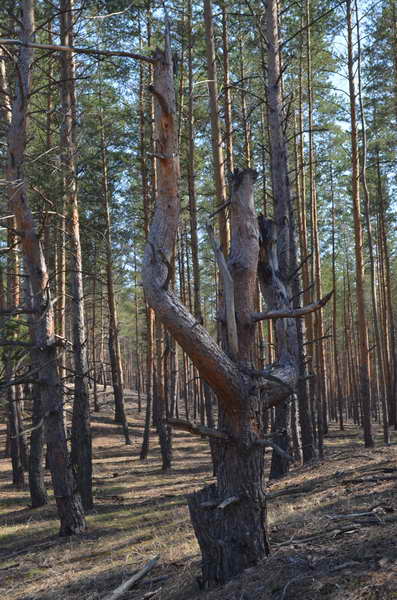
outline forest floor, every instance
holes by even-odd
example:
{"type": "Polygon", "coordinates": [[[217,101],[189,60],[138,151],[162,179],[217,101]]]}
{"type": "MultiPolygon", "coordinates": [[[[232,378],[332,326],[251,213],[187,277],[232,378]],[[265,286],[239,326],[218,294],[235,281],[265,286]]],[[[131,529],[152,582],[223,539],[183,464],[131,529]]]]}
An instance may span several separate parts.
{"type": "MultiPolygon", "coordinates": [[[[170,473],[162,473],[156,434],[152,434],[149,458],[142,463],[139,459],[144,413],[138,414],[135,396],[128,395],[128,416],[134,441],[132,446],[124,446],[120,430],[113,424],[110,399],[106,400],[101,412],[93,415],[94,474],[95,508],[87,515],[88,531],[80,537],[59,538],[55,505],[52,497],[49,505],[35,510],[29,509],[29,490],[16,491],[10,483],[10,461],[1,457],[0,462],[0,592],[5,600],[101,600],[131,574],[155,555],[161,555],[158,564],[135,588],[123,596],[124,600],[311,600],[322,598],[331,600],[389,600],[397,597],[397,434],[393,433],[393,444],[386,448],[381,446],[381,430],[377,430],[377,447],[373,450],[364,449],[357,429],[350,425],[342,433],[332,426],[326,441],[326,460],[304,467],[294,467],[288,476],[268,486],[268,512],[272,554],[262,565],[248,570],[239,578],[212,592],[199,592],[197,581],[200,571],[200,555],[189,518],[184,495],[212,481],[208,447],[206,442],[187,433],[174,432],[174,466],[170,473]]],[[[0,429],[0,448],[4,449],[5,427],[0,429]]]]}

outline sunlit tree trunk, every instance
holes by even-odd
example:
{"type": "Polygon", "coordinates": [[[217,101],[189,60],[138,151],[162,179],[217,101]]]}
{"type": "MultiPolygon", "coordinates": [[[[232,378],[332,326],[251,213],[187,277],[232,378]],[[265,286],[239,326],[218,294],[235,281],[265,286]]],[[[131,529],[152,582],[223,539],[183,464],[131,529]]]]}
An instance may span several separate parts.
{"type": "MultiPolygon", "coordinates": [[[[85,320],[82,255],[81,246],[75,160],[76,146],[75,128],[76,124],[75,89],[75,73],[72,53],[62,52],[61,57],[61,97],[63,117],[61,132],[62,164],[64,171],[64,192],[70,247],[71,314],[72,324],[74,372],[74,396],[72,420],[71,458],[75,469],[78,484],[85,510],[93,507],[92,484],[92,457],[88,379],[88,367],[87,338],[85,320]]],[[[60,0],[61,20],[61,43],[65,46],[73,46],[73,0],[60,0]]]]}
{"type": "Polygon", "coordinates": [[[351,0],[347,0],[346,5],[347,32],[348,68],[350,109],[351,143],[352,187],[353,216],[354,220],[355,255],[356,290],[359,346],[359,375],[360,397],[362,412],[365,447],[374,447],[374,441],[372,435],[371,412],[371,404],[369,380],[369,363],[368,330],[364,286],[363,234],[361,220],[361,210],[359,180],[360,176],[357,133],[356,102],[356,92],[354,68],[352,11],[351,0]]]}

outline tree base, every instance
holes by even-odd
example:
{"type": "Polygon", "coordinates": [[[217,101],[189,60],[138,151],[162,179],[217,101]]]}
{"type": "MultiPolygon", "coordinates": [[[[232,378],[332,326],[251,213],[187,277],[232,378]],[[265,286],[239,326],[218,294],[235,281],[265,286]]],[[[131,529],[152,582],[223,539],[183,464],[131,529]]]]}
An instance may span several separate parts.
{"type": "Polygon", "coordinates": [[[223,585],[246,569],[255,565],[270,553],[265,530],[265,507],[254,501],[249,497],[231,497],[227,499],[219,497],[217,486],[213,484],[188,496],[188,504],[192,522],[200,547],[202,555],[202,575],[201,588],[206,589],[223,585]]]}
{"type": "Polygon", "coordinates": [[[82,534],[87,528],[83,509],[80,497],[76,493],[72,497],[66,498],[57,498],[58,511],[60,518],[60,525],[59,536],[62,537],[82,534]]]}

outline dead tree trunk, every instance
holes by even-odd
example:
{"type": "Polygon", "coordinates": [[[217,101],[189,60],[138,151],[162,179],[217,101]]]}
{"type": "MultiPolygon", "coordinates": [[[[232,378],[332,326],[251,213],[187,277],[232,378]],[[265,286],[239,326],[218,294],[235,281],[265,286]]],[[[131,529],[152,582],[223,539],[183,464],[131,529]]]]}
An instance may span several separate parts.
{"type": "MultiPolygon", "coordinates": [[[[60,522],[60,536],[81,533],[85,528],[85,521],[80,497],[78,494],[66,442],[63,419],[63,411],[61,389],[61,382],[58,371],[53,307],[49,286],[49,278],[43,252],[33,217],[28,204],[27,187],[24,177],[23,167],[27,133],[26,129],[28,102],[31,84],[31,67],[33,56],[33,49],[22,46],[18,60],[18,73],[15,98],[12,108],[12,117],[8,135],[8,153],[7,176],[10,188],[10,208],[15,216],[18,231],[24,233],[21,237],[21,246],[32,288],[34,314],[32,318],[34,363],[38,367],[37,382],[40,392],[45,424],[49,463],[60,522]]],[[[34,0],[24,0],[22,19],[21,41],[27,43],[32,40],[34,28],[34,0]]]]}
{"type": "MultiPolygon", "coordinates": [[[[217,483],[191,495],[188,500],[193,525],[201,548],[203,581],[205,587],[222,584],[263,558],[269,551],[266,527],[266,505],[262,486],[263,474],[263,447],[266,443],[262,436],[262,415],[265,409],[284,401],[295,390],[298,372],[290,362],[280,360],[263,371],[256,371],[254,367],[255,322],[268,316],[254,314],[254,301],[256,289],[259,248],[259,235],[252,190],[257,173],[250,169],[235,173],[232,182],[232,232],[231,251],[228,266],[223,263],[224,287],[228,300],[234,299],[235,311],[226,310],[227,331],[232,332],[237,329],[237,347],[229,343],[231,358],[217,343],[168,288],[171,275],[170,266],[174,249],[180,213],[179,186],[179,163],[173,70],[169,35],[167,32],[165,50],[157,50],[155,54],[154,82],[150,89],[155,98],[156,152],[158,181],[155,211],[145,251],[142,278],[147,301],[154,309],[157,317],[189,356],[200,375],[218,396],[220,418],[218,430],[206,428],[206,435],[213,439],[217,458],[217,483]]],[[[189,431],[203,430],[183,422],[189,431]]]]}
{"type": "MultiPolygon", "coordinates": [[[[269,0],[267,4],[266,21],[268,82],[267,91],[269,130],[269,137],[271,152],[271,167],[275,225],[270,238],[276,245],[270,252],[264,251],[265,264],[261,266],[259,277],[265,297],[270,299],[269,309],[282,306],[287,309],[289,305],[288,281],[291,273],[291,257],[290,212],[291,204],[290,183],[288,173],[288,164],[287,149],[283,131],[284,123],[282,91],[282,78],[277,4],[276,0],[269,0]],[[277,291],[278,296],[267,293],[269,287],[266,280],[268,267],[268,261],[271,256],[273,263],[273,271],[278,274],[275,279],[270,281],[270,287],[277,291]]],[[[288,320],[288,322],[280,321],[276,322],[276,331],[277,353],[280,359],[296,362],[298,355],[298,344],[295,320],[288,320]],[[289,343],[285,343],[288,335],[289,343]],[[292,348],[292,340],[294,336],[294,343],[292,348]]],[[[275,430],[278,443],[287,451],[290,435],[290,413],[289,406],[287,402],[276,407],[275,430]]],[[[289,466],[287,461],[273,451],[270,477],[274,478],[284,475],[288,470],[289,466]]]]}

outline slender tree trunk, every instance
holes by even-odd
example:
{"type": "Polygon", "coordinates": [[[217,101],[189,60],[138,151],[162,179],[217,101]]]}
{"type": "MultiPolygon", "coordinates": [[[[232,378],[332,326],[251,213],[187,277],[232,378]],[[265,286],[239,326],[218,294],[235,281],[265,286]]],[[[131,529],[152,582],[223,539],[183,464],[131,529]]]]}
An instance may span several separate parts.
{"type": "Polygon", "coordinates": [[[195,316],[199,323],[203,324],[203,319],[201,307],[200,280],[200,273],[198,247],[197,220],[197,209],[195,183],[195,155],[194,132],[194,114],[193,75],[192,52],[193,43],[192,36],[192,2],[189,0],[188,5],[188,22],[187,26],[188,36],[187,44],[188,60],[188,114],[187,118],[188,136],[188,155],[187,159],[188,179],[189,207],[191,248],[192,256],[193,280],[194,312],[195,316]]]}
{"type": "MultiPolygon", "coordinates": [[[[219,121],[218,88],[217,80],[216,59],[216,55],[214,39],[212,7],[212,0],[204,0],[204,15],[207,61],[207,66],[211,129],[211,134],[212,154],[215,184],[216,198],[219,206],[223,205],[226,201],[226,187],[224,171],[224,162],[221,135],[219,121]]],[[[218,215],[219,230],[221,247],[222,252],[226,255],[228,248],[228,239],[229,235],[225,210],[221,210],[218,215]]]]}
{"type": "Polygon", "coordinates": [[[155,324],[156,367],[156,387],[153,399],[153,419],[159,438],[160,448],[162,460],[162,470],[166,471],[171,468],[172,454],[172,447],[171,428],[166,422],[166,388],[164,378],[163,347],[163,335],[161,322],[156,317],[155,324]]]}
{"type": "Polygon", "coordinates": [[[106,148],[103,114],[101,109],[99,117],[101,136],[101,150],[102,184],[103,208],[105,219],[106,261],[106,277],[108,298],[109,316],[109,353],[111,365],[113,387],[115,406],[115,422],[121,424],[126,444],[131,444],[130,436],[128,428],[128,423],[125,411],[123,371],[122,367],[117,310],[114,287],[112,242],[109,188],[106,148]]]}
{"type": "Polygon", "coordinates": [[[385,371],[381,348],[382,347],[381,340],[376,293],[376,281],[374,251],[372,229],[370,217],[370,198],[367,180],[367,137],[366,124],[362,92],[361,69],[361,50],[360,27],[357,0],[355,0],[355,10],[357,37],[357,65],[358,87],[358,96],[360,111],[362,147],[361,156],[361,168],[360,179],[363,187],[364,195],[364,208],[367,233],[367,244],[369,253],[370,281],[371,299],[373,319],[373,328],[375,336],[375,340],[377,364],[380,375],[378,379],[380,387],[380,400],[382,411],[382,418],[384,443],[388,445],[390,441],[388,422],[387,389],[385,371]]]}
{"type": "Polygon", "coordinates": [[[383,259],[380,264],[384,265],[385,279],[386,303],[384,314],[388,313],[390,336],[391,375],[389,386],[389,407],[390,423],[397,430],[397,360],[396,337],[395,322],[393,310],[392,296],[391,277],[390,255],[388,243],[388,233],[386,229],[385,218],[385,204],[380,166],[379,151],[377,149],[377,192],[379,203],[379,245],[383,259]]]}
{"type": "MultiPolygon", "coordinates": [[[[308,101],[308,125],[309,131],[308,135],[309,143],[309,184],[311,215],[312,249],[314,261],[314,279],[315,283],[314,287],[317,297],[322,298],[321,267],[321,263],[318,226],[318,214],[317,191],[315,177],[315,154],[313,136],[313,96],[311,54],[312,54],[310,24],[311,17],[310,12],[310,0],[306,0],[306,19],[307,35],[306,39],[307,61],[308,91],[307,89],[308,101]]],[[[317,420],[319,455],[323,457],[323,437],[327,432],[327,408],[326,383],[327,374],[326,369],[324,351],[324,332],[322,312],[315,313],[314,326],[314,338],[317,340],[314,345],[318,373],[316,390],[317,398],[317,420]]]]}
{"type": "MultiPolygon", "coordinates": [[[[23,436],[21,424],[21,403],[18,386],[10,385],[7,388],[8,422],[8,432],[10,443],[10,454],[12,466],[12,474],[13,484],[19,489],[23,489],[25,485],[24,465],[23,456],[23,436]]],[[[7,259],[7,294],[8,304],[7,308],[11,310],[20,304],[19,267],[19,260],[15,246],[16,242],[16,236],[9,232],[7,239],[10,249],[7,259]]],[[[11,346],[3,351],[5,381],[12,382],[15,376],[14,364],[15,362],[15,352],[11,346]]],[[[17,335],[17,325],[14,321],[10,321],[5,328],[6,336],[7,340],[16,341],[17,335]]],[[[12,222],[13,229],[16,229],[15,218],[12,222]]]]}
{"type": "Polygon", "coordinates": [[[369,364],[368,331],[364,287],[364,268],[363,245],[363,236],[361,220],[361,211],[359,181],[359,161],[357,135],[356,106],[356,94],[354,72],[352,11],[351,0],[346,1],[347,28],[348,69],[350,106],[352,165],[352,195],[354,221],[356,290],[359,344],[359,367],[360,397],[362,409],[364,437],[365,447],[374,447],[374,441],[372,436],[371,413],[371,404],[369,380],[369,364]]]}
{"type": "Polygon", "coordinates": [[[332,338],[333,362],[334,374],[336,386],[336,403],[338,408],[339,424],[340,430],[343,431],[344,429],[343,410],[341,380],[339,366],[337,342],[337,296],[336,291],[337,287],[336,278],[336,257],[335,234],[335,207],[334,194],[333,173],[332,164],[330,164],[330,184],[332,208],[332,283],[334,292],[332,310],[332,338]]]}
{"type": "Polygon", "coordinates": [[[140,460],[144,460],[148,457],[150,434],[150,427],[152,412],[153,384],[153,346],[154,324],[154,311],[147,305],[146,314],[146,402],[145,421],[143,438],[140,456],[140,460]]]}
{"type": "Polygon", "coordinates": [[[225,122],[225,136],[226,158],[227,173],[232,173],[234,169],[233,151],[232,116],[232,105],[230,84],[229,59],[228,20],[226,6],[226,2],[222,1],[221,3],[222,19],[222,41],[223,79],[224,108],[225,122]]]}
{"type": "Polygon", "coordinates": [[[96,334],[97,318],[97,271],[98,273],[97,264],[97,246],[95,245],[94,257],[95,273],[92,279],[92,321],[91,325],[92,335],[92,357],[93,379],[93,393],[94,411],[99,413],[100,407],[98,397],[98,365],[97,342],[96,334]]]}
{"type": "MultiPolygon", "coordinates": [[[[75,75],[72,53],[61,53],[61,93],[63,116],[63,122],[61,130],[62,163],[64,168],[65,202],[67,209],[70,242],[71,246],[70,264],[73,349],[74,371],[74,395],[72,423],[71,457],[84,507],[87,510],[93,507],[92,484],[92,458],[88,374],[87,337],[85,323],[84,294],[82,272],[82,257],[80,237],[79,214],[75,165],[75,98],[74,85],[75,75]]],[[[73,46],[73,0],[60,0],[61,20],[61,43],[65,46],[73,46]]]]}

